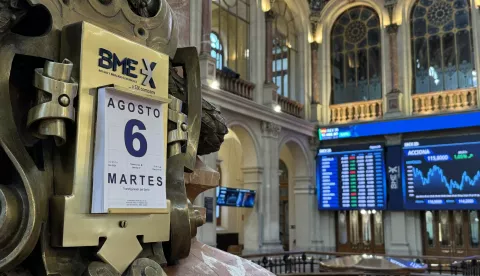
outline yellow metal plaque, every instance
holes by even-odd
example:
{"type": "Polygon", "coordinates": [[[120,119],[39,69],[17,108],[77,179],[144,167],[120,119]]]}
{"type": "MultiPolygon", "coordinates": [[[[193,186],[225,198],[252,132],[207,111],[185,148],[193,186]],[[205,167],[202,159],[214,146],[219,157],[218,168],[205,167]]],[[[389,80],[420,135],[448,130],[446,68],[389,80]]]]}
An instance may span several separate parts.
{"type": "MultiPolygon", "coordinates": [[[[133,94],[164,102],[168,97],[168,71],[169,65],[168,56],[118,36],[86,22],[82,22],[64,28],[62,34],[61,57],[70,59],[74,64],[73,76],[79,83],[77,124],[76,129],[66,134],[76,136],[55,154],[55,195],[52,201],[52,242],[55,246],[68,247],[99,246],[100,240],[106,239],[98,252],[100,258],[114,267],[118,272],[123,273],[142,250],[140,242],[149,243],[169,240],[170,232],[170,202],[167,200],[167,207],[162,214],[90,214],[92,187],[92,178],[95,130],[97,87],[114,85],[127,88],[133,94]]],[[[164,120],[165,148],[167,139],[167,105],[164,105],[164,120]]]]}

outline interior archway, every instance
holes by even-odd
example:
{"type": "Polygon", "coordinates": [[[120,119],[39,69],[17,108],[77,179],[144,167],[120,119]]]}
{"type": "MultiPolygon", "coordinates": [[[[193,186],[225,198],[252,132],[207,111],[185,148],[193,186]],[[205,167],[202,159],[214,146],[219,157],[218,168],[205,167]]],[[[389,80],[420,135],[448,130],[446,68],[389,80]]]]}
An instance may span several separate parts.
{"type": "MultiPolygon", "coordinates": [[[[256,168],[258,165],[258,154],[255,141],[250,132],[247,128],[239,124],[229,126],[229,132],[225,137],[225,139],[218,153],[218,159],[221,161],[219,166],[222,173],[221,181],[220,185],[224,187],[246,189],[253,189],[250,187],[245,187],[244,182],[244,170],[250,168],[256,168]]],[[[239,208],[222,206],[217,209],[219,216],[219,223],[217,226],[217,233],[220,235],[229,235],[235,239],[238,235],[238,243],[233,245],[244,245],[245,223],[253,212],[253,208],[239,208]]],[[[258,201],[258,193],[257,196],[255,206],[258,201]]]]}
{"type": "MultiPolygon", "coordinates": [[[[286,212],[287,219],[284,220],[288,223],[286,228],[289,231],[281,236],[288,236],[288,250],[295,250],[296,239],[294,226],[295,224],[295,197],[294,192],[296,179],[311,175],[309,174],[309,164],[306,155],[299,142],[293,139],[285,139],[280,148],[280,162],[285,164],[288,172],[288,176],[280,175],[280,179],[283,179],[287,181],[286,190],[287,195],[282,195],[282,190],[280,190],[280,203],[282,206],[282,200],[287,199],[287,200],[283,202],[283,206],[286,212]]],[[[285,186],[283,183],[279,183],[280,187],[285,186]]],[[[280,217],[281,222],[282,217],[280,217]]]]}

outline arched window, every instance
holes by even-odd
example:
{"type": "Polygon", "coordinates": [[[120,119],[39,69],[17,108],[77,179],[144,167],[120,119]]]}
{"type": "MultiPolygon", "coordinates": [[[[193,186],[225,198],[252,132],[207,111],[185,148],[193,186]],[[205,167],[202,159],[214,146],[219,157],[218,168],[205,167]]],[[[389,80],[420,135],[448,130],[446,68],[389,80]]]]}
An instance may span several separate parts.
{"type": "MultiPolygon", "coordinates": [[[[250,4],[250,0],[212,0],[212,30],[217,34],[217,38],[221,41],[223,52],[223,59],[222,68],[227,67],[239,74],[242,79],[249,80],[249,54],[250,4]]],[[[217,68],[219,66],[217,58],[217,68]]]]}
{"type": "Polygon", "coordinates": [[[218,34],[214,32],[213,31],[210,35],[211,45],[211,55],[216,61],[216,68],[221,70],[223,67],[223,60],[224,54],[223,49],[223,45],[218,34]]]}
{"type": "Polygon", "coordinates": [[[284,1],[278,1],[273,5],[272,10],[275,14],[274,28],[273,33],[274,37],[273,44],[273,49],[272,53],[273,57],[273,82],[279,87],[277,93],[285,97],[290,97],[289,89],[290,83],[289,79],[291,75],[289,72],[289,68],[296,51],[296,41],[294,17],[291,11],[284,1]]]}
{"type": "Polygon", "coordinates": [[[417,0],[413,8],[411,17],[412,53],[413,61],[413,93],[424,93],[473,87],[477,87],[477,78],[474,63],[474,55],[472,35],[472,27],[469,0],[464,0],[417,0]]]}
{"type": "Polygon", "coordinates": [[[346,10],[334,23],[331,35],[332,89],[332,103],[337,104],[360,101],[380,99],[382,95],[381,64],[381,55],[380,22],[377,13],[369,7],[361,6],[346,10]]]}

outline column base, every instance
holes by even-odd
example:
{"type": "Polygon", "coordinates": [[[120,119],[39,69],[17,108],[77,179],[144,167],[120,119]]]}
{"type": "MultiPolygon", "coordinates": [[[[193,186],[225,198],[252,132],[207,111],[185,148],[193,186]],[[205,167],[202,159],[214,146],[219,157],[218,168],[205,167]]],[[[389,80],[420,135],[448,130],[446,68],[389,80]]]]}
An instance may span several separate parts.
{"type": "Polygon", "coordinates": [[[273,253],[282,252],[284,251],[283,246],[280,241],[276,242],[263,242],[259,250],[262,253],[273,253]]]}
{"type": "Polygon", "coordinates": [[[276,84],[272,82],[273,83],[265,83],[263,89],[263,104],[268,106],[272,106],[277,104],[278,102],[277,93],[278,87],[276,84]]]}
{"type": "Polygon", "coordinates": [[[402,117],[404,116],[403,111],[404,110],[403,105],[403,93],[399,90],[394,88],[391,92],[386,95],[386,99],[387,105],[386,111],[384,115],[385,118],[395,118],[402,117]]]}
{"type": "Polygon", "coordinates": [[[397,244],[392,243],[391,245],[390,243],[390,247],[388,251],[388,254],[395,255],[402,255],[406,256],[411,255],[409,246],[410,245],[401,243],[397,244]]]}
{"type": "Polygon", "coordinates": [[[310,121],[313,122],[318,123],[322,123],[322,105],[318,103],[312,103],[311,106],[311,116],[310,121]]]}
{"type": "Polygon", "coordinates": [[[201,80],[202,84],[209,85],[209,86],[215,81],[216,77],[216,60],[211,56],[207,53],[201,53],[199,57],[200,68],[200,72],[201,80]]]}

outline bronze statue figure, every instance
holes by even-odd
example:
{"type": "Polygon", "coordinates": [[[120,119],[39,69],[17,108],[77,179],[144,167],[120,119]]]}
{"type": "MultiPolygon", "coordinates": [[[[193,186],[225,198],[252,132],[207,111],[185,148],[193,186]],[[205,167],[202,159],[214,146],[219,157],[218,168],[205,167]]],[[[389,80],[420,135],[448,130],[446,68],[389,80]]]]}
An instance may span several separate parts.
{"type": "MultiPolygon", "coordinates": [[[[199,193],[218,184],[218,173],[205,166],[197,156],[218,151],[228,130],[220,112],[212,105],[201,98],[201,85],[197,50],[193,48],[177,49],[177,26],[171,9],[166,0],[0,0],[0,265],[0,275],[164,275],[165,270],[173,275],[205,275],[227,271],[228,266],[239,265],[239,258],[202,245],[195,238],[197,228],[205,222],[204,209],[191,204],[199,193]],[[126,40],[132,41],[169,57],[168,80],[168,122],[166,152],[166,195],[170,207],[168,213],[150,214],[112,214],[98,215],[89,213],[93,160],[95,103],[93,91],[85,90],[84,79],[81,75],[81,49],[78,38],[85,25],[81,22],[87,22],[126,40]],[[195,177],[208,174],[211,183],[204,183],[195,177]],[[196,271],[198,262],[208,262],[201,272],[196,271]]],[[[242,259],[242,270],[248,274],[263,273],[259,267],[242,259]]]]}

